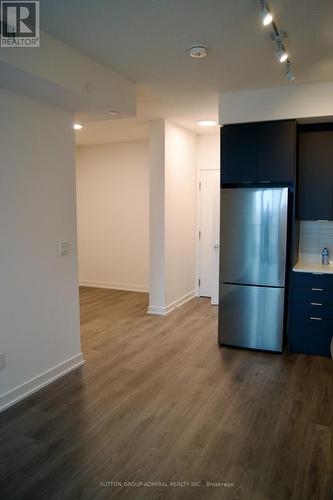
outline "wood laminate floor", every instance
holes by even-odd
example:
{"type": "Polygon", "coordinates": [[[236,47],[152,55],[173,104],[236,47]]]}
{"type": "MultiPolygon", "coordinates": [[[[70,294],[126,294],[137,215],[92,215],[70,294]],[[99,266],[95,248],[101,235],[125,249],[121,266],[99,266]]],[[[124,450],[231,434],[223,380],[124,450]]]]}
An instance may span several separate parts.
{"type": "Polygon", "coordinates": [[[331,500],[333,479],[332,410],[332,362],[328,358],[300,355],[279,355],[224,348],[217,346],[217,308],[210,305],[207,299],[194,299],[166,317],[147,316],[147,294],[81,288],[82,345],[86,360],[86,366],[61,379],[0,415],[0,498],[6,500],[23,499],[131,499],[160,499],[331,500]],[[123,485],[129,481],[146,482],[143,486],[123,485]],[[230,483],[224,486],[205,486],[205,481],[215,483],[230,483]],[[124,482],[122,486],[106,486],[107,482],[124,482]],[[153,482],[169,482],[176,484],[155,486],[153,482]],[[186,481],[195,483],[187,487],[186,481]]]}

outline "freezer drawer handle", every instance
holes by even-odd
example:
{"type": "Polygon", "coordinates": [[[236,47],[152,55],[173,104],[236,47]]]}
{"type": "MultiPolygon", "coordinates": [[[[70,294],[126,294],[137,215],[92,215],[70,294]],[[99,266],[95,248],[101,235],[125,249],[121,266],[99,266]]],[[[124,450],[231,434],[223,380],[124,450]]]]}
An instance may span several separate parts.
{"type": "Polygon", "coordinates": [[[323,288],[312,288],[312,291],[323,291],[323,288]]]}
{"type": "Polygon", "coordinates": [[[315,320],[320,321],[323,319],[319,317],[310,317],[311,320],[315,320]]]}
{"type": "Polygon", "coordinates": [[[311,302],[311,305],[314,306],[321,306],[324,304],[321,303],[311,302]]]}
{"type": "Polygon", "coordinates": [[[242,181],[242,184],[251,184],[254,182],[252,181],[242,181]]]}
{"type": "Polygon", "coordinates": [[[273,181],[267,180],[261,180],[263,181],[259,181],[259,183],[268,184],[266,183],[270,183],[273,181]]]}

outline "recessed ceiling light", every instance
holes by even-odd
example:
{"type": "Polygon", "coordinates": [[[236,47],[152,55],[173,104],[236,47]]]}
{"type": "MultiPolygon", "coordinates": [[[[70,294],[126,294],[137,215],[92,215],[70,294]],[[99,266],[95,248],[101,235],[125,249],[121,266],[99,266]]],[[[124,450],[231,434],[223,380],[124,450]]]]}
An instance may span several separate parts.
{"type": "Polygon", "coordinates": [[[207,47],[206,46],[197,44],[199,45],[193,45],[189,50],[190,56],[193,58],[202,58],[206,57],[208,52],[207,47]]]}
{"type": "Polygon", "coordinates": [[[200,120],[196,123],[200,126],[207,127],[214,126],[218,123],[216,121],[212,120],[200,120]]]}
{"type": "Polygon", "coordinates": [[[77,130],[81,130],[83,128],[81,124],[77,123],[74,123],[73,126],[74,129],[77,130]]]}
{"type": "Polygon", "coordinates": [[[108,114],[112,116],[116,116],[119,115],[119,112],[115,110],[112,110],[108,111],[108,114]]]}

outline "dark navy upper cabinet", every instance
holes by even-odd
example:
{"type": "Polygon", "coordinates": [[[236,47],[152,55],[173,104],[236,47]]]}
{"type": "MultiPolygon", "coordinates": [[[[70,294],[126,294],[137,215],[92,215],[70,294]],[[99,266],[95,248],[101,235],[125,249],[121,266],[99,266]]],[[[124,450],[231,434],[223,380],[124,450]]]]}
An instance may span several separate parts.
{"type": "Polygon", "coordinates": [[[296,123],[293,119],[287,121],[267,122],[258,124],[257,155],[257,177],[259,182],[263,182],[267,181],[274,182],[293,182],[295,173],[296,149],[296,123]]]}
{"type": "Polygon", "coordinates": [[[226,125],[221,130],[221,184],[282,183],[290,183],[294,181],[296,158],[296,120],[286,120],[284,121],[252,123],[248,124],[226,125]]]}
{"type": "Polygon", "coordinates": [[[257,129],[256,124],[241,124],[237,125],[227,125],[221,129],[221,145],[222,183],[247,183],[254,182],[256,178],[257,146],[257,129]]]}
{"type": "Polygon", "coordinates": [[[300,197],[300,219],[305,220],[333,220],[333,127],[330,131],[328,125],[324,126],[316,130],[312,127],[304,127],[300,130],[299,139],[300,197]]]}

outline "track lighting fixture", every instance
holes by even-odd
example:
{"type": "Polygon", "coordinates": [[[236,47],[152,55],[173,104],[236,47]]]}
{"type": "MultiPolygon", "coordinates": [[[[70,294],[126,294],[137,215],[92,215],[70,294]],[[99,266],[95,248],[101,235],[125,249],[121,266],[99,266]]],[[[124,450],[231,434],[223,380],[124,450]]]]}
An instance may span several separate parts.
{"type": "Polygon", "coordinates": [[[290,61],[287,61],[286,68],[286,74],[288,81],[292,81],[296,78],[291,65],[290,61]]]}
{"type": "Polygon", "coordinates": [[[278,60],[282,63],[286,63],[286,74],[288,81],[293,81],[295,78],[294,72],[293,72],[289,56],[284,44],[284,39],[287,38],[287,32],[279,30],[274,20],[267,1],[265,0],[259,0],[260,6],[260,16],[264,25],[266,26],[272,24],[272,31],[270,34],[270,38],[275,42],[277,47],[276,52],[276,56],[278,60]]]}
{"type": "Polygon", "coordinates": [[[262,20],[263,25],[266,26],[267,26],[272,23],[273,19],[273,16],[265,0],[260,0],[260,16],[262,20]]]}
{"type": "Polygon", "coordinates": [[[281,40],[277,40],[277,50],[276,55],[278,59],[281,63],[286,62],[288,58],[288,53],[287,53],[281,40]]]}

